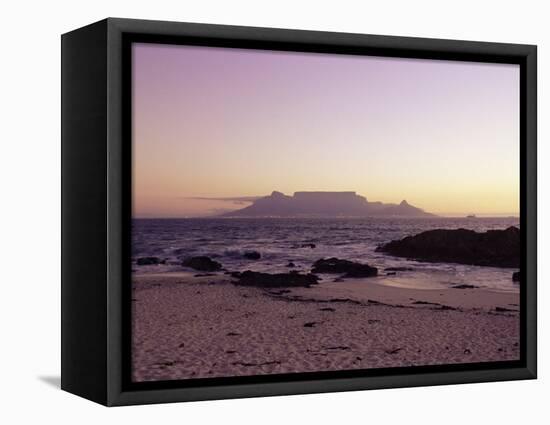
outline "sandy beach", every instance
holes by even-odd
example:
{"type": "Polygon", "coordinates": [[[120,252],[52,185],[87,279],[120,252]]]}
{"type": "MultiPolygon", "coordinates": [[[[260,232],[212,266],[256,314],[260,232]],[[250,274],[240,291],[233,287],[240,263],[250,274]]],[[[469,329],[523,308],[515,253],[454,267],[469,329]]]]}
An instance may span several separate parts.
{"type": "Polygon", "coordinates": [[[380,284],[376,279],[351,279],[340,282],[326,281],[310,288],[266,289],[233,285],[231,277],[220,273],[199,277],[192,273],[134,274],[132,299],[133,381],[145,381],[358,369],[514,360],[519,359],[519,293],[499,292],[480,288],[412,289],[380,284]]]}

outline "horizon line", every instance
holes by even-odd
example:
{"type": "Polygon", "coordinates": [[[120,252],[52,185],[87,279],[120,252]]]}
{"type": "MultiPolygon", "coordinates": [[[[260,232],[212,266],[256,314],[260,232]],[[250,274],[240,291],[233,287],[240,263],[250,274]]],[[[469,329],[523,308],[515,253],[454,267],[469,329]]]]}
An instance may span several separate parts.
{"type": "Polygon", "coordinates": [[[472,214],[466,213],[456,213],[436,214],[435,212],[433,216],[426,217],[408,216],[313,216],[252,216],[246,217],[211,215],[204,215],[198,216],[194,215],[184,216],[132,216],[131,219],[209,219],[213,218],[226,219],[272,219],[276,218],[293,219],[333,219],[337,218],[346,219],[365,219],[369,218],[380,219],[394,219],[398,218],[413,219],[427,219],[450,218],[467,218],[473,220],[477,219],[500,218],[510,218],[519,219],[520,215],[516,213],[475,214],[475,217],[467,217],[472,214]]]}

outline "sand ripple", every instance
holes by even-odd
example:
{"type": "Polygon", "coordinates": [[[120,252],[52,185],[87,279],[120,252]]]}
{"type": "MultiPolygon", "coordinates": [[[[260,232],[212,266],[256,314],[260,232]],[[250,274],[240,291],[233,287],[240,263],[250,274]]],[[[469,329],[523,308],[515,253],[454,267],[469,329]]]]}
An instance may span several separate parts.
{"type": "Polygon", "coordinates": [[[414,304],[420,297],[403,296],[399,304],[322,296],[322,292],[294,291],[290,293],[235,286],[221,278],[213,282],[213,277],[198,278],[149,276],[136,279],[133,290],[133,379],[137,381],[163,380],[375,368],[420,365],[516,360],[519,356],[519,317],[517,306],[501,307],[500,312],[492,308],[440,308],[440,303],[429,302],[414,304]]]}

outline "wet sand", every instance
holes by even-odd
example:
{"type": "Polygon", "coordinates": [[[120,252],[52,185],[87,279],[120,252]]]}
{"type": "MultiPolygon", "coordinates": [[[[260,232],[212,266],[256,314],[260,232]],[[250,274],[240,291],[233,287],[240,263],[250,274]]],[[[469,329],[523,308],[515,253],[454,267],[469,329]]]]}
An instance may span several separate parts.
{"type": "Polygon", "coordinates": [[[470,363],[519,359],[519,295],[515,293],[495,292],[478,288],[464,289],[421,290],[380,285],[374,280],[361,281],[350,279],[343,282],[325,282],[310,288],[282,289],[266,289],[235,286],[227,275],[196,277],[191,273],[134,275],[132,302],[133,310],[133,380],[146,381],[375,368],[458,363],[470,363]]]}

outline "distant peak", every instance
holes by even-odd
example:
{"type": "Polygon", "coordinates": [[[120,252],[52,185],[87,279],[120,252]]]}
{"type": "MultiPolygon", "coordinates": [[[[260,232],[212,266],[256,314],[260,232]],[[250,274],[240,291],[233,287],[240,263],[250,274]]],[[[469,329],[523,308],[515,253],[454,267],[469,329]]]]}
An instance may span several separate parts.
{"type": "Polygon", "coordinates": [[[255,201],[250,205],[239,210],[225,214],[225,216],[258,217],[362,217],[379,216],[396,216],[411,217],[432,215],[411,205],[405,199],[399,204],[386,204],[379,202],[368,202],[366,198],[353,191],[301,191],[295,192],[290,196],[278,191],[272,191],[270,195],[265,196],[255,201]]]}
{"type": "Polygon", "coordinates": [[[320,197],[326,198],[330,197],[345,198],[356,198],[357,196],[356,192],[352,191],[297,191],[299,192],[294,192],[293,196],[296,198],[322,198],[320,197]]]}

